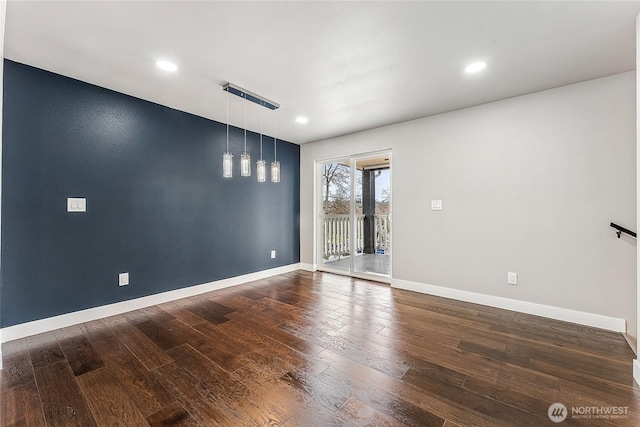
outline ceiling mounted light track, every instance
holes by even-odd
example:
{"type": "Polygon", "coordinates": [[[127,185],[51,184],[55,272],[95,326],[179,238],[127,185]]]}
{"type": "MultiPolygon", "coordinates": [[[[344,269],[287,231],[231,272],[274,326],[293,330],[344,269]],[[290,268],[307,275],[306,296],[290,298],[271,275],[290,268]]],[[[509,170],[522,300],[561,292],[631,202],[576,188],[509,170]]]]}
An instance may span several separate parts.
{"type": "MultiPolygon", "coordinates": [[[[264,107],[274,111],[280,107],[279,104],[235,85],[228,83],[223,86],[223,90],[227,92],[227,149],[223,157],[223,177],[232,177],[232,162],[233,156],[229,150],[229,130],[228,95],[233,94],[244,99],[245,109],[244,150],[241,156],[241,176],[251,176],[250,155],[247,149],[247,134],[246,102],[250,101],[264,107]]],[[[262,157],[262,113],[261,115],[260,146],[260,160],[257,161],[257,176],[258,182],[265,182],[266,168],[266,163],[262,157]]],[[[276,157],[276,149],[277,137],[274,133],[274,160],[271,165],[271,182],[280,182],[280,163],[276,157]]],[[[277,123],[275,123],[275,129],[277,129],[277,123]]]]}
{"type": "Polygon", "coordinates": [[[261,96],[246,90],[238,86],[234,85],[230,83],[228,83],[223,86],[223,90],[257,104],[267,108],[271,110],[277,110],[280,106],[279,104],[273,101],[267,99],[261,96]]]}

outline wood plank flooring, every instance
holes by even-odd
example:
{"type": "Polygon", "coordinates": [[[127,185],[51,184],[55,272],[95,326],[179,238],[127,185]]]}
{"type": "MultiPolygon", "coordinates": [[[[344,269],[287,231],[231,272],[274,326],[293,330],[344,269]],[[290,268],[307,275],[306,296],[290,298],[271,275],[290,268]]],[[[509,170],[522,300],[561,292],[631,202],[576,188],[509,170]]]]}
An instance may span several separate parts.
{"type": "Polygon", "coordinates": [[[0,425],[5,426],[362,426],[534,426],[557,425],[586,426],[640,426],[640,390],[632,384],[632,351],[620,334],[532,316],[393,289],[388,286],[335,275],[300,271],[250,283],[3,344],[4,369],[0,375],[0,425]],[[565,404],[569,416],[559,425],[547,417],[550,404],[557,402],[565,404]],[[619,413],[615,418],[606,413],[614,406],[619,413]]]}

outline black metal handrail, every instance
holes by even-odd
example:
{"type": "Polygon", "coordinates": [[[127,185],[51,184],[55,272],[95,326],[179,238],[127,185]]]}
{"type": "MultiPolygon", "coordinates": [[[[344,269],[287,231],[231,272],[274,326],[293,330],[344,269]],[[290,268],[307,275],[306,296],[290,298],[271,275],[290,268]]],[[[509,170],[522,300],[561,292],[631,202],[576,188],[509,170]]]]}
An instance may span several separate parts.
{"type": "Polygon", "coordinates": [[[637,238],[637,236],[636,232],[634,232],[616,224],[612,222],[611,221],[610,226],[618,230],[616,233],[619,239],[621,237],[621,233],[625,233],[635,238],[637,238]]]}

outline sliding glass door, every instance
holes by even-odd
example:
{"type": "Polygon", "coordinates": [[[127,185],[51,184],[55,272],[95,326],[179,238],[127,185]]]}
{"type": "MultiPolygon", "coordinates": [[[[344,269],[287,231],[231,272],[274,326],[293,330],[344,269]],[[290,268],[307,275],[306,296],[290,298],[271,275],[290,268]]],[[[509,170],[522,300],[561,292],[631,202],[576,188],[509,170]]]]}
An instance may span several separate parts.
{"type": "Polygon", "coordinates": [[[362,156],[319,162],[318,167],[318,219],[316,235],[317,248],[316,252],[317,264],[320,270],[389,282],[391,274],[391,174],[390,153],[381,153],[373,155],[362,156]]]}

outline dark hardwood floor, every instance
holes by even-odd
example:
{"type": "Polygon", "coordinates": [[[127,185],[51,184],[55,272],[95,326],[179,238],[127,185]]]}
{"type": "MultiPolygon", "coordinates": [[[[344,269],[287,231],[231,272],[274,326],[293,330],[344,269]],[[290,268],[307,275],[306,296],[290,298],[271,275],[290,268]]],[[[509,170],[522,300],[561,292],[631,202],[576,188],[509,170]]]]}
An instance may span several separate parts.
{"type": "Polygon", "coordinates": [[[502,310],[393,289],[388,286],[334,275],[299,271],[3,344],[4,368],[1,374],[1,426],[261,426],[265,425],[306,426],[356,425],[387,426],[632,426],[640,425],[640,390],[633,386],[632,367],[633,353],[620,334],[502,310]],[[558,425],[548,418],[549,405],[558,402],[567,406],[568,418],[558,425]]]}

